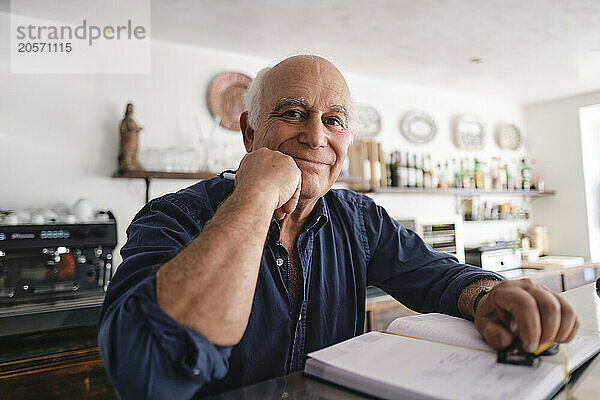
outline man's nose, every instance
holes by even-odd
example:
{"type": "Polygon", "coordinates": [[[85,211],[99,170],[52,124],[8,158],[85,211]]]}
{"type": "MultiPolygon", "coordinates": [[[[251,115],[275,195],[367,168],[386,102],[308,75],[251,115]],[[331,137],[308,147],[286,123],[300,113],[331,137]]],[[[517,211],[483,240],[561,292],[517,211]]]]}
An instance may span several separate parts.
{"type": "Polygon", "coordinates": [[[311,113],[309,117],[306,121],[300,134],[298,137],[299,141],[308,145],[313,149],[321,147],[325,147],[327,145],[328,133],[326,127],[322,121],[321,116],[316,113],[311,113]]]}

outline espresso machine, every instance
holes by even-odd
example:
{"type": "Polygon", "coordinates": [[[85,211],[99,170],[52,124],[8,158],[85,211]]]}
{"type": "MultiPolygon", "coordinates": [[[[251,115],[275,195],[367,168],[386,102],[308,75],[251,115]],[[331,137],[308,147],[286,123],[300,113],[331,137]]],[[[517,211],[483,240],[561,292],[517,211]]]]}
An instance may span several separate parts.
{"type": "Polygon", "coordinates": [[[112,253],[117,243],[116,221],[111,211],[94,211],[85,216],[67,211],[57,213],[49,210],[32,213],[0,211],[0,337],[4,337],[56,329],[96,325],[106,290],[113,273],[112,253]]]}

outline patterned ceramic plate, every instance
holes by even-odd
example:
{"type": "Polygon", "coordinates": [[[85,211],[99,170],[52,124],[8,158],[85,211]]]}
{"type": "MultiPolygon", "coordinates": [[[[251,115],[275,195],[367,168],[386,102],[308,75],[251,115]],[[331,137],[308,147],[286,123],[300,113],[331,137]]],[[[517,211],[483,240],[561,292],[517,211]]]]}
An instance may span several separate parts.
{"type": "Polygon", "coordinates": [[[221,118],[221,126],[231,130],[238,131],[240,130],[239,120],[240,116],[245,110],[243,96],[252,80],[251,78],[244,74],[237,72],[226,72],[220,74],[213,79],[210,85],[208,93],[208,98],[209,108],[213,116],[219,115],[221,118]]]}
{"type": "Polygon", "coordinates": [[[485,126],[478,116],[471,115],[464,115],[458,118],[455,133],[456,144],[460,149],[467,150],[480,150],[484,148],[486,137],[486,130],[485,126]]]}
{"type": "Polygon", "coordinates": [[[376,109],[370,106],[364,105],[357,105],[357,115],[356,138],[365,138],[376,137],[380,133],[381,129],[381,119],[380,115],[376,109]]]}
{"type": "Polygon", "coordinates": [[[523,139],[521,133],[517,126],[513,124],[502,124],[498,130],[497,137],[498,145],[503,149],[515,151],[521,146],[523,139]]]}
{"type": "Polygon", "coordinates": [[[430,142],[437,135],[438,127],[436,120],[429,113],[422,111],[409,111],[404,117],[401,123],[401,131],[408,140],[414,143],[422,144],[430,142]]]}

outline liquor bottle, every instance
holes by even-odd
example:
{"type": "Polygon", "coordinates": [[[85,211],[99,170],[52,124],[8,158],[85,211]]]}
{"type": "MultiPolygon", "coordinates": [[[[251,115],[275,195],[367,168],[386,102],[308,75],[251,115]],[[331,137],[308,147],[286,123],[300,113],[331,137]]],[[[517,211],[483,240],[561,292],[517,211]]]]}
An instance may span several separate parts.
{"type": "Polygon", "coordinates": [[[415,186],[419,188],[423,188],[424,186],[424,171],[422,161],[422,157],[419,161],[417,154],[414,154],[414,161],[416,178],[415,181],[415,186]]]}
{"type": "Polygon", "coordinates": [[[478,159],[474,159],[474,167],[473,171],[474,179],[474,184],[476,189],[483,189],[484,187],[484,178],[480,163],[478,159]]]}
{"type": "Polygon", "coordinates": [[[432,168],[431,179],[431,187],[434,188],[438,188],[440,187],[441,177],[441,164],[439,163],[434,167],[432,168]]]}
{"type": "Polygon", "coordinates": [[[468,168],[468,161],[464,159],[462,159],[460,165],[460,175],[462,183],[461,184],[461,188],[466,189],[470,189],[471,187],[471,181],[469,172],[467,168],[468,168]]]}
{"type": "Polygon", "coordinates": [[[452,158],[451,161],[449,172],[449,187],[454,187],[459,188],[462,184],[462,179],[460,176],[459,170],[457,162],[455,158],[452,158]]]}
{"type": "Polygon", "coordinates": [[[427,154],[427,155],[423,157],[423,187],[429,189],[433,188],[434,187],[433,182],[433,170],[431,160],[431,155],[427,154]]]}
{"type": "Polygon", "coordinates": [[[472,168],[474,164],[474,161],[473,163],[469,157],[465,161],[466,170],[465,171],[466,177],[468,182],[465,186],[470,189],[474,189],[475,187],[475,182],[474,169],[472,168]]]}
{"type": "Polygon", "coordinates": [[[499,161],[498,157],[492,157],[490,164],[491,186],[491,188],[498,191],[502,190],[501,185],[499,170],[499,161]]]}
{"type": "Polygon", "coordinates": [[[498,168],[499,181],[500,189],[498,189],[502,191],[504,190],[508,190],[508,172],[506,164],[499,163],[501,164],[498,168]]]}
{"type": "Polygon", "coordinates": [[[462,159],[461,161],[457,163],[455,171],[455,187],[458,188],[462,188],[463,186],[464,169],[462,163],[462,159]]]}
{"type": "Polygon", "coordinates": [[[416,155],[413,156],[415,157],[410,157],[407,152],[407,157],[409,158],[408,165],[408,187],[416,187],[416,155]]]}
{"type": "Polygon", "coordinates": [[[443,170],[440,167],[438,163],[438,169],[441,171],[439,175],[440,175],[438,186],[438,188],[445,189],[447,189],[450,185],[450,172],[448,162],[446,159],[443,170]]]}
{"type": "Polygon", "coordinates": [[[490,171],[490,167],[487,161],[481,161],[480,164],[480,169],[483,175],[483,189],[487,191],[491,190],[492,188],[492,179],[490,171]]]}
{"type": "Polygon", "coordinates": [[[522,188],[522,177],[521,172],[518,161],[517,159],[512,159],[511,166],[511,175],[513,179],[514,189],[519,190],[523,189],[522,188]]]}
{"type": "Polygon", "coordinates": [[[522,185],[522,189],[525,190],[530,190],[531,188],[532,176],[531,169],[528,164],[525,156],[521,161],[521,167],[522,185]]]}
{"type": "Polygon", "coordinates": [[[506,163],[504,167],[505,171],[506,181],[506,189],[509,190],[514,190],[514,180],[510,171],[508,163],[506,163]]]}
{"type": "Polygon", "coordinates": [[[388,175],[389,177],[388,182],[388,186],[395,187],[399,187],[399,160],[398,151],[395,151],[390,154],[390,160],[388,166],[388,171],[389,169],[388,175]]]}
{"type": "Polygon", "coordinates": [[[404,153],[400,153],[400,187],[408,187],[408,174],[409,168],[408,161],[409,155],[408,157],[408,152],[404,153]]]}

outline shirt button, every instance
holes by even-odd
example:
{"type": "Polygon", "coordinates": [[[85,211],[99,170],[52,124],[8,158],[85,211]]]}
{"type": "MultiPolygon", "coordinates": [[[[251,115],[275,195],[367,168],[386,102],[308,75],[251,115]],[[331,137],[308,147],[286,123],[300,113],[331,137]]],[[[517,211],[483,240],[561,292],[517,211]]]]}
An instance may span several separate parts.
{"type": "Polygon", "coordinates": [[[280,267],[283,265],[284,261],[282,258],[277,258],[276,261],[276,265],[280,267]]]}
{"type": "Polygon", "coordinates": [[[200,374],[200,370],[198,368],[194,368],[192,372],[193,372],[193,375],[198,375],[200,374]]]}

